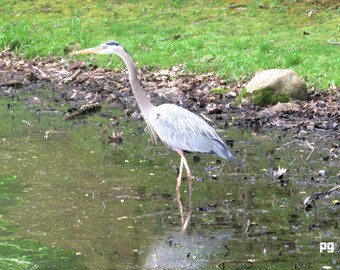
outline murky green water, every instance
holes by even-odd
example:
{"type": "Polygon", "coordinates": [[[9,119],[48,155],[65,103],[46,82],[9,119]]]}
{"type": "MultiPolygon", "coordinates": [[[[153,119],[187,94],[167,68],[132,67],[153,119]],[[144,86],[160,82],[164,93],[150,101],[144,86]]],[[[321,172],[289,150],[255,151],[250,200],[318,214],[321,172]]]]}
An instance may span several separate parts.
{"type": "Polygon", "coordinates": [[[181,235],[181,228],[189,213],[189,202],[187,182],[182,183],[183,216],[175,193],[176,166],[180,165],[178,156],[160,144],[155,146],[150,143],[148,134],[140,132],[143,121],[126,121],[122,113],[104,109],[104,113],[119,116],[120,126],[113,130],[123,133],[124,142],[119,148],[108,144],[107,136],[113,131],[110,118],[96,115],[73,121],[62,121],[62,115],[57,111],[64,110],[60,104],[33,104],[27,106],[20,102],[3,97],[1,102],[0,155],[0,216],[0,269],[181,269],[224,269],[319,269],[326,265],[339,270],[339,250],[336,246],[334,253],[320,252],[320,241],[339,243],[339,207],[332,205],[333,196],[317,202],[317,211],[305,212],[301,207],[301,202],[308,196],[317,191],[327,191],[338,182],[336,175],[339,171],[339,158],[326,159],[334,140],[321,141],[322,134],[315,134],[306,140],[315,147],[314,152],[300,141],[294,142],[293,134],[270,131],[259,133],[234,129],[229,129],[229,137],[235,140],[234,150],[237,155],[237,162],[215,164],[216,156],[202,156],[200,162],[193,162],[193,155],[189,160],[196,179],[192,197],[193,211],[186,233],[181,235]],[[267,170],[279,166],[290,169],[283,178],[289,182],[281,185],[277,179],[264,175],[267,170]],[[318,172],[321,168],[327,171],[328,179],[317,178],[318,172]],[[253,224],[246,234],[247,221],[253,224]],[[43,111],[35,111],[43,107],[43,111]]]}

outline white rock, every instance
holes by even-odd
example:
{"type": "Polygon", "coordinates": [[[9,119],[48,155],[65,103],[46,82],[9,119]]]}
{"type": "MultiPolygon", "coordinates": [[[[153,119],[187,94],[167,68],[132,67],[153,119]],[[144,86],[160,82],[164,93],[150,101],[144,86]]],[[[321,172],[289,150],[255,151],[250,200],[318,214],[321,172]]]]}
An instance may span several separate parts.
{"type": "Polygon", "coordinates": [[[262,91],[267,91],[273,95],[285,95],[293,99],[304,100],[308,98],[308,94],[306,85],[303,80],[299,77],[297,73],[291,70],[287,69],[271,69],[257,72],[249,82],[246,86],[247,92],[254,95],[254,93],[258,94],[262,91]]]}

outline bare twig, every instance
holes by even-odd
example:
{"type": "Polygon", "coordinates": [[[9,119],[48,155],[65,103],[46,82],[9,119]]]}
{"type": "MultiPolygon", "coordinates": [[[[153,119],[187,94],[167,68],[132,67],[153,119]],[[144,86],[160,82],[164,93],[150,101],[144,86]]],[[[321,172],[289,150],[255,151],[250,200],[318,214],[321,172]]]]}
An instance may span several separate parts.
{"type": "Polygon", "coordinates": [[[307,211],[311,210],[312,206],[312,202],[315,207],[315,201],[321,199],[327,195],[331,195],[334,192],[338,190],[340,190],[340,185],[337,185],[328,191],[324,191],[315,193],[309,196],[304,200],[303,204],[306,211],[307,211]]]}
{"type": "Polygon", "coordinates": [[[239,260],[233,259],[232,260],[228,260],[221,262],[220,263],[216,265],[216,267],[220,267],[222,265],[229,263],[247,263],[252,265],[254,263],[259,261],[260,260],[251,259],[247,259],[241,260],[243,259],[239,260]]]}
{"type": "Polygon", "coordinates": [[[26,124],[31,127],[33,126],[27,121],[25,120],[20,121],[23,123],[21,124],[26,124]]]}
{"type": "Polygon", "coordinates": [[[290,166],[295,163],[296,159],[295,157],[289,165],[290,166]]]}
{"type": "Polygon", "coordinates": [[[200,113],[201,117],[205,119],[206,121],[211,123],[214,124],[214,122],[208,117],[202,113],[200,113]]]}
{"type": "Polygon", "coordinates": [[[306,159],[307,162],[313,153],[315,149],[312,149],[310,153],[306,159]]]}
{"type": "Polygon", "coordinates": [[[64,83],[65,82],[73,81],[82,71],[81,69],[77,69],[71,76],[64,79],[64,83]]]}
{"type": "Polygon", "coordinates": [[[291,141],[280,146],[280,148],[288,145],[296,142],[299,142],[299,140],[295,140],[291,141]]]}
{"type": "Polygon", "coordinates": [[[332,45],[340,45],[340,42],[327,40],[328,43],[332,45]]]}
{"type": "Polygon", "coordinates": [[[308,161],[310,157],[313,153],[315,149],[315,147],[307,141],[306,142],[307,147],[311,150],[311,151],[307,158],[306,157],[306,161],[308,161]]]}
{"type": "Polygon", "coordinates": [[[43,80],[44,79],[50,79],[50,77],[43,71],[37,67],[36,66],[32,66],[33,69],[37,70],[40,74],[43,80]]]}
{"type": "Polygon", "coordinates": [[[212,89],[210,89],[202,98],[202,100],[204,100],[209,96],[212,89]]]}
{"type": "Polygon", "coordinates": [[[13,86],[17,87],[23,85],[23,82],[15,79],[14,80],[10,80],[6,81],[0,83],[0,86],[13,86]]]}

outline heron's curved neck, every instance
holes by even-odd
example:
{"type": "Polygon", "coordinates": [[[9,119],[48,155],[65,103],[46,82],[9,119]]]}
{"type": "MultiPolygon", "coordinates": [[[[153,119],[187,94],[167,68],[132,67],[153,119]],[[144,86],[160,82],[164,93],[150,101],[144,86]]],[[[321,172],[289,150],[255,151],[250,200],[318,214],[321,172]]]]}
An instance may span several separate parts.
{"type": "Polygon", "coordinates": [[[154,106],[150,101],[146,95],[144,93],[138,79],[137,74],[137,70],[132,58],[127,52],[123,52],[125,53],[120,53],[119,55],[122,59],[126,65],[128,70],[130,84],[134,95],[137,101],[139,107],[144,117],[148,116],[147,115],[147,111],[154,107],[154,106]]]}

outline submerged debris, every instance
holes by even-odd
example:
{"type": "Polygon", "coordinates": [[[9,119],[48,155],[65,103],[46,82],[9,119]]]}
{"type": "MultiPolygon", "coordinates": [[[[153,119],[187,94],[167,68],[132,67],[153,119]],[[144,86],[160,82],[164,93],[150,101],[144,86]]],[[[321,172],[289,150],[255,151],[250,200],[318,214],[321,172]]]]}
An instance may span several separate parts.
{"type": "Polygon", "coordinates": [[[246,269],[252,267],[254,263],[258,262],[261,260],[253,259],[248,259],[240,260],[232,259],[230,260],[226,260],[217,264],[216,267],[217,268],[223,267],[223,269],[225,269],[225,265],[228,264],[238,264],[236,265],[247,264],[246,269]]]}
{"type": "Polygon", "coordinates": [[[61,133],[59,132],[61,131],[59,131],[54,127],[53,126],[49,128],[45,133],[45,134],[44,138],[47,139],[49,138],[51,134],[61,133]]]}
{"type": "Polygon", "coordinates": [[[211,211],[216,209],[217,208],[217,204],[213,204],[205,207],[198,207],[197,210],[200,211],[211,211]]]}
{"type": "Polygon", "coordinates": [[[251,228],[257,225],[257,223],[253,222],[252,222],[249,220],[247,220],[246,228],[245,232],[249,237],[250,235],[251,228]]]}
{"type": "Polygon", "coordinates": [[[99,111],[101,109],[101,105],[97,102],[89,104],[86,104],[80,107],[80,109],[74,111],[69,114],[65,115],[63,119],[65,120],[69,120],[74,119],[81,116],[99,111]]]}
{"type": "MultiPolygon", "coordinates": [[[[309,211],[313,208],[313,204],[315,207],[315,201],[323,198],[332,194],[333,192],[340,191],[340,185],[337,185],[328,191],[324,191],[315,193],[307,197],[303,202],[304,209],[307,211],[309,211]]],[[[333,202],[336,201],[335,199],[333,202]]]]}
{"type": "Polygon", "coordinates": [[[326,170],[319,170],[318,175],[318,176],[323,178],[327,178],[327,174],[326,170]]]}
{"type": "Polygon", "coordinates": [[[286,180],[284,179],[284,175],[288,170],[285,168],[278,167],[278,169],[271,169],[267,170],[264,174],[264,176],[270,176],[278,180],[280,184],[280,185],[284,186],[288,184],[288,180],[286,180]]]}
{"type": "Polygon", "coordinates": [[[109,143],[114,144],[120,144],[124,141],[123,140],[122,136],[123,132],[119,132],[115,133],[114,130],[111,135],[108,136],[109,140],[109,143]]]}
{"type": "Polygon", "coordinates": [[[287,169],[285,168],[278,167],[278,169],[273,171],[273,177],[278,178],[276,179],[280,179],[284,177],[283,176],[287,171],[287,169]]]}

